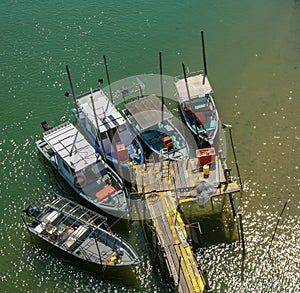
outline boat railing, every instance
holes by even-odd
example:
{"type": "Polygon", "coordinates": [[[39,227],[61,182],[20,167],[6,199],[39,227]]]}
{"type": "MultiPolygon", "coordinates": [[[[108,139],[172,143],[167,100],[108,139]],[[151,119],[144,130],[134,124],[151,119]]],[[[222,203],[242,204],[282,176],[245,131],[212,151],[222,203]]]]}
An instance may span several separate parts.
{"type": "MultiPolygon", "coordinates": [[[[91,91],[90,91],[83,93],[77,96],[76,97],[77,100],[86,97],[90,98],[91,91]]],[[[104,90],[102,90],[98,88],[94,89],[93,88],[92,93],[94,93],[99,92],[105,96],[106,96],[103,91],[104,90]]]]}
{"type": "MultiPolygon", "coordinates": [[[[100,225],[104,224],[107,222],[107,218],[104,216],[100,214],[96,214],[96,213],[80,205],[79,205],[71,200],[64,198],[55,193],[55,195],[57,198],[53,200],[50,204],[46,204],[45,207],[51,207],[51,208],[56,210],[63,214],[64,216],[60,221],[60,223],[64,222],[69,218],[76,218],[80,220],[81,221],[92,224],[99,223],[100,223],[100,225]],[[81,219],[84,218],[85,216],[85,219],[81,219]]],[[[74,224],[76,224],[76,221],[74,221],[74,224]]]]}
{"type": "MultiPolygon", "coordinates": [[[[186,76],[187,78],[189,77],[196,76],[202,74],[200,75],[204,75],[204,70],[197,70],[199,71],[188,72],[190,71],[186,72],[186,76]]],[[[174,77],[174,81],[176,82],[185,78],[186,77],[182,74],[174,77]]]]}

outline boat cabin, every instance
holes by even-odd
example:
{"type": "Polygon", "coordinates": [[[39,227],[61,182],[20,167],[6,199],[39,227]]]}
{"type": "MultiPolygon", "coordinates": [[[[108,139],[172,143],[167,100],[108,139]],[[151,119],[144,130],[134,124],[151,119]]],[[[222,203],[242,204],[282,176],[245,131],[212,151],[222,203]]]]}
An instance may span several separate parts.
{"type": "Polygon", "coordinates": [[[83,188],[87,183],[87,181],[92,181],[98,179],[101,173],[103,177],[106,172],[106,168],[100,156],[76,128],[69,121],[44,133],[43,137],[45,142],[50,146],[51,150],[54,155],[54,159],[57,166],[58,171],[62,173],[69,182],[73,182],[74,186],[78,188],[83,188]]]}
{"type": "Polygon", "coordinates": [[[104,156],[108,155],[117,158],[117,145],[125,145],[128,151],[127,161],[129,159],[140,161],[140,146],[136,143],[134,135],[127,128],[125,119],[121,115],[119,112],[106,96],[103,91],[99,89],[96,89],[92,91],[93,102],[92,102],[90,93],[81,95],[77,97],[78,106],[79,106],[78,118],[81,124],[92,137],[95,143],[102,149],[104,148],[104,156]]]}

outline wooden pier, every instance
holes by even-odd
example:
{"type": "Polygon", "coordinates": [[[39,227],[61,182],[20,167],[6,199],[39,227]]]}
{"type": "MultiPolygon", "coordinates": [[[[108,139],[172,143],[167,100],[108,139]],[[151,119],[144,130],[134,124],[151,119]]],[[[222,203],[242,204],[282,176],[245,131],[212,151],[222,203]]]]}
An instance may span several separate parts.
{"type": "Polygon", "coordinates": [[[221,161],[216,155],[214,163],[210,165],[211,168],[208,176],[204,176],[203,168],[199,164],[198,158],[179,161],[171,161],[149,162],[143,165],[134,166],[134,171],[135,185],[138,193],[144,196],[158,241],[163,252],[167,267],[176,287],[176,292],[188,293],[193,292],[209,292],[209,287],[205,277],[199,269],[191,248],[188,242],[188,237],[182,217],[178,210],[181,201],[189,199],[196,200],[199,195],[197,188],[200,182],[208,183],[214,187],[214,191],[210,194],[210,197],[235,193],[240,191],[240,187],[234,182],[228,182],[225,177],[221,161]]]}
{"type": "Polygon", "coordinates": [[[160,193],[147,194],[146,199],[147,203],[159,243],[161,247],[164,251],[166,263],[170,274],[173,279],[178,292],[204,292],[205,286],[202,275],[201,275],[192,251],[190,246],[187,241],[187,233],[182,219],[180,214],[177,210],[175,202],[170,192],[160,192],[160,193]]]}

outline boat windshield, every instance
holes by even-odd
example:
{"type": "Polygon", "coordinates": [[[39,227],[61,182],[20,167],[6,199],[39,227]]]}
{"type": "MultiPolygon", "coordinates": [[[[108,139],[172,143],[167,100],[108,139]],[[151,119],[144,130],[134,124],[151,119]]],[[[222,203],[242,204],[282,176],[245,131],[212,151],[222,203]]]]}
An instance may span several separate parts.
{"type": "Polygon", "coordinates": [[[127,131],[126,125],[124,123],[123,125],[119,125],[117,128],[118,132],[121,133],[125,131],[127,131]]]}
{"type": "Polygon", "coordinates": [[[107,168],[103,163],[102,161],[98,161],[86,167],[82,170],[81,171],[85,176],[85,177],[89,179],[89,181],[93,181],[99,179],[99,177],[103,177],[107,172],[107,168]]]}

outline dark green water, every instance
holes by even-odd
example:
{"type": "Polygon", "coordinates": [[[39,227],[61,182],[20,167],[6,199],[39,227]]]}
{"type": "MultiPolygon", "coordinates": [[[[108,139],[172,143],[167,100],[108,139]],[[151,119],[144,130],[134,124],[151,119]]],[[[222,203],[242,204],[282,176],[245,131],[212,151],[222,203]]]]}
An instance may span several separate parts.
{"type": "MultiPolygon", "coordinates": [[[[43,260],[34,252],[33,245],[21,222],[20,212],[24,205],[46,191],[49,184],[46,167],[33,143],[41,136],[40,121],[45,120],[54,125],[71,118],[72,100],[65,98],[63,94],[69,88],[64,66],[69,63],[77,93],[96,86],[96,80],[104,74],[102,55],[107,54],[112,81],[144,73],[158,73],[158,52],[162,51],[164,55],[164,74],[172,76],[181,74],[181,62],[185,62],[191,71],[202,67],[201,56],[200,31],[205,31],[209,75],[216,95],[216,101],[222,121],[233,125],[233,135],[245,190],[238,200],[239,212],[243,213],[246,242],[246,254],[243,258],[239,247],[226,244],[219,240],[219,235],[209,234],[215,241],[200,251],[198,256],[203,268],[207,269],[210,282],[217,292],[300,292],[299,225],[300,146],[299,141],[300,107],[300,2],[295,0],[209,1],[189,1],[185,2],[163,1],[111,1],[101,2],[93,0],[18,1],[3,0],[0,4],[1,13],[0,24],[0,101],[0,154],[1,169],[0,194],[1,205],[0,248],[0,292],[167,292],[160,275],[153,272],[138,225],[122,227],[120,223],[116,228],[120,234],[130,240],[140,255],[143,263],[136,274],[127,274],[125,278],[113,275],[102,277],[87,271],[43,248],[43,260]],[[269,255],[268,251],[279,213],[288,199],[287,207],[280,222],[269,255]]],[[[228,163],[234,167],[230,153],[228,163]]]]}

